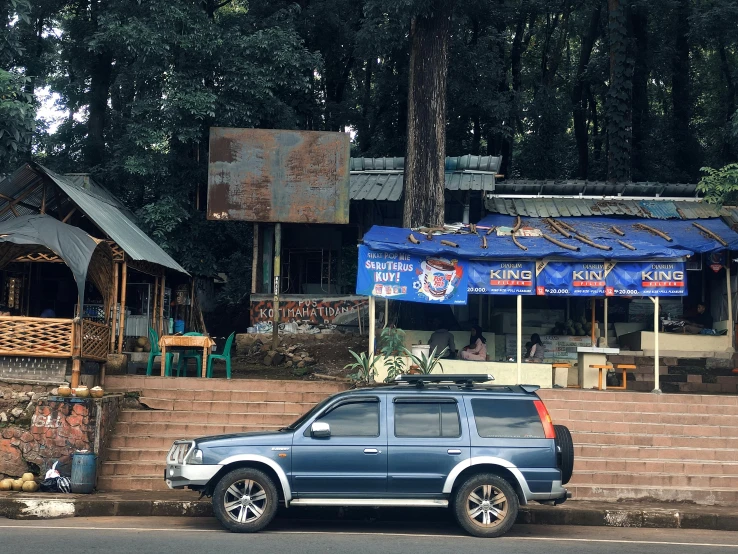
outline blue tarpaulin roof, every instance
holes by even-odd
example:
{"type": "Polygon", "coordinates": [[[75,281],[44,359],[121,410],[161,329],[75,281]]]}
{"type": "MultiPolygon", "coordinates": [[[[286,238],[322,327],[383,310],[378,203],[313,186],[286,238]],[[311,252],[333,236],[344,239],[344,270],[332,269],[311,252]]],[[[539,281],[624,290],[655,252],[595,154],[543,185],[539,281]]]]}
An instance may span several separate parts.
{"type": "MultiPolygon", "coordinates": [[[[524,251],[515,245],[510,236],[497,236],[496,232],[487,236],[488,248],[483,250],[481,237],[474,235],[457,235],[435,236],[429,242],[422,233],[414,232],[421,244],[413,244],[408,238],[412,230],[401,228],[374,226],[364,235],[363,243],[373,250],[403,252],[425,255],[440,254],[462,258],[529,259],[552,258],[626,260],[671,259],[725,249],[720,242],[707,236],[688,220],[658,220],[634,218],[630,219],[599,217],[582,218],[556,218],[560,222],[564,222],[586,236],[595,243],[613,247],[608,252],[583,243],[573,238],[567,239],[553,230],[545,220],[536,218],[522,218],[523,227],[538,229],[564,243],[579,247],[580,251],[572,251],[556,245],[542,237],[518,237],[519,242],[528,249],[524,251]],[[672,238],[671,242],[646,230],[635,228],[639,224],[644,224],[664,232],[672,238]],[[444,238],[459,245],[459,248],[442,245],[439,241],[444,238]],[[622,238],[610,229],[613,225],[626,234],[622,238]],[[637,249],[632,251],[618,243],[618,239],[633,246],[637,249]]],[[[728,248],[738,251],[738,235],[718,218],[712,219],[701,219],[695,222],[715,233],[728,243],[728,248]]],[[[517,219],[506,215],[494,214],[486,217],[477,224],[481,227],[512,227],[517,219]]]]}

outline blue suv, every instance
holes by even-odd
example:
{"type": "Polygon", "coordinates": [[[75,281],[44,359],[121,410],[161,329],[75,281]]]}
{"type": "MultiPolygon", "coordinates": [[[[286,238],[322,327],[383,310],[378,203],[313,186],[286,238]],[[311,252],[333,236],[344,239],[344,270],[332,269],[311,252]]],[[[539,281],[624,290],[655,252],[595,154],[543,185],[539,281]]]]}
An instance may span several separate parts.
{"type": "Polygon", "coordinates": [[[212,497],[214,513],[225,528],[235,532],[256,532],[270,524],[281,502],[286,506],[372,506],[452,508],[461,526],[474,536],[491,537],[503,535],[515,522],[519,505],[534,501],[552,504],[563,503],[570,495],[563,486],[571,478],[574,456],[571,435],[566,427],[554,425],[534,385],[503,386],[481,385],[493,376],[466,375],[442,376],[401,376],[397,385],[351,390],[326,399],[289,426],[274,432],[254,432],[175,441],[167,456],[166,483],[171,488],[179,489],[187,487],[212,497]]]}

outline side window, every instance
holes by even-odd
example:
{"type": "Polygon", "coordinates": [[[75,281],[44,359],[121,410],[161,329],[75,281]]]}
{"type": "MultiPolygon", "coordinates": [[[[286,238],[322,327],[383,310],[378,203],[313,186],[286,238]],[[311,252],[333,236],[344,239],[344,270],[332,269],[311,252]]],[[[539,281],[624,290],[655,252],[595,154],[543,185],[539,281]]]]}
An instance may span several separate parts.
{"type": "Polygon", "coordinates": [[[340,405],[317,420],[329,424],[331,429],[331,436],[340,437],[375,437],[379,436],[379,402],[375,400],[372,401],[352,402],[340,405]]]}
{"type": "Polygon", "coordinates": [[[398,399],[394,404],[395,436],[420,438],[435,437],[461,437],[459,413],[456,402],[452,401],[440,402],[411,402],[398,399]]]}
{"type": "Polygon", "coordinates": [[[540,418],[533,402],[526,400],[488,399],[472,399],[471,404],[478,435],[484,438],[546,438],[540,418]]]}

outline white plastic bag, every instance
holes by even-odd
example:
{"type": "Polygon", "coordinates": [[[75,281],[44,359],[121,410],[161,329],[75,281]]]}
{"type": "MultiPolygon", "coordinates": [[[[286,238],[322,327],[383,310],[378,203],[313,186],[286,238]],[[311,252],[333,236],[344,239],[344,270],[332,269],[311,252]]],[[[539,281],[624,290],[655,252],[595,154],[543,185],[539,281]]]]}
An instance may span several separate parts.
{"type": "Polygon", "coordinates": [[[61,477],[59,472],[56,468],[58,461],[53,464],[52,468],[47,471],[45,475],[45,479],[49,479],[61,477]]]}

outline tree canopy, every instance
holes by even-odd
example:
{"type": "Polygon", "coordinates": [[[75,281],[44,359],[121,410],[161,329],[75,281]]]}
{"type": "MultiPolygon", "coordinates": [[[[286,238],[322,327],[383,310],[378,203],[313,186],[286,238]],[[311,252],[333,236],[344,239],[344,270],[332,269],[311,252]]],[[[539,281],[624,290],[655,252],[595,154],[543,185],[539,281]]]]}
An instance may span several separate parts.
{"type": "MultiPolygon", "coordinates": [[[[36,0],[0,0],[0,174],[33,157],[59,171],[90,171],[140,215],[144,223],[189,270],[204,273],[227,270],[244,261],[227,246],[223,233],[238,241],[248,240],[249,226],[205,221],[208,128],[212,126],[353,130],[353,156],[401,156],[405,154],[412,22],[417,15],[432,12],[433,0],[36,0]],[[38,111],[40,91],[50,93],[64,116],[52,133],[38,111]]],[[[703,166],[722,167],[737,161],[738,0],[456,0],[453,5],[448,56],[446,154],[502,154],[505,176],[554,179],[565,178],[697,182],[703,166]]]]}

